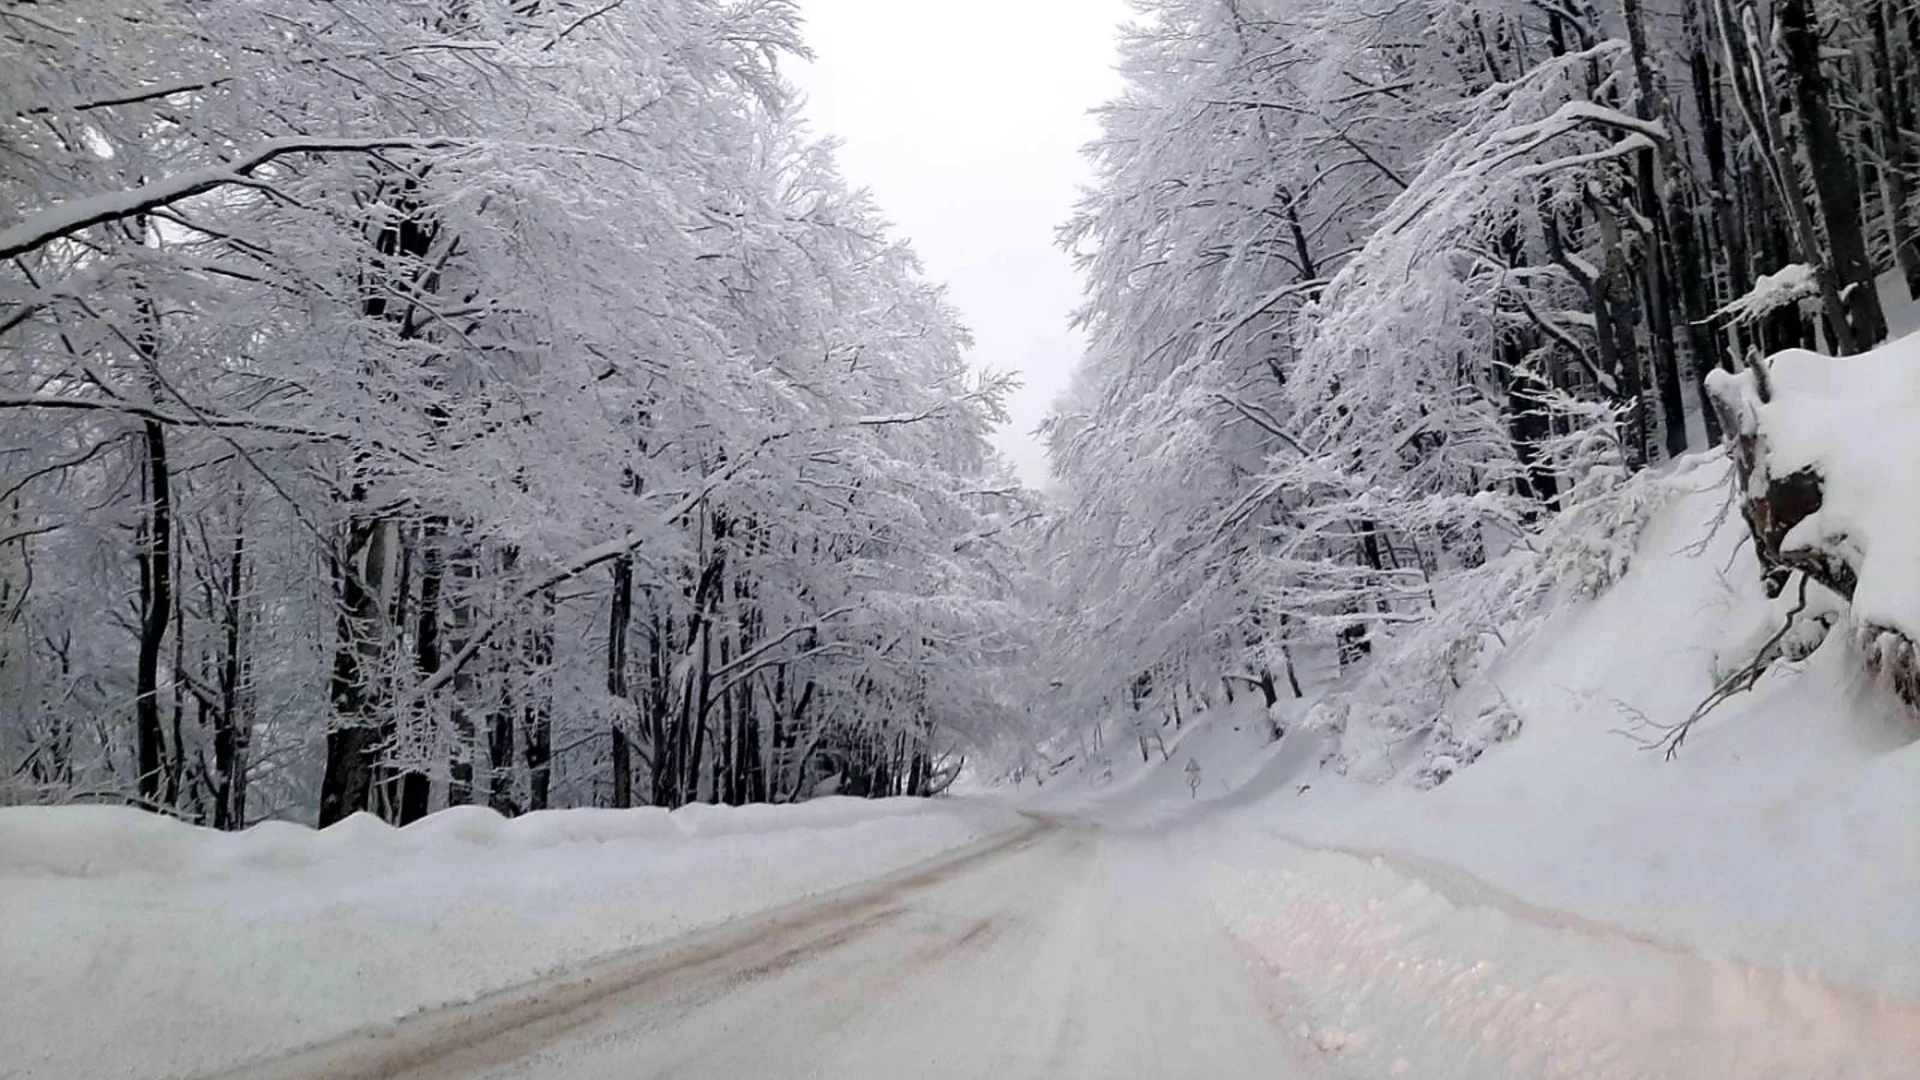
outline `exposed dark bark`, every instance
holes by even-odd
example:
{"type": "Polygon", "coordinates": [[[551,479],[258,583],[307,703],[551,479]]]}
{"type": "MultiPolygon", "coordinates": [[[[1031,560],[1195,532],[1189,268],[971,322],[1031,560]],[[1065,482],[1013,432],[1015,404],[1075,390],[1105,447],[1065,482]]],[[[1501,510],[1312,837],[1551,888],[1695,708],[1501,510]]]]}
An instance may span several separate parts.
{"type": "MultiPolygon", "coordinates": [[[[454,676],[449,711],[449,719],[454,741],[449,769],[448,806],[472,803],[474,762],[477,756],[476,732],[470,708],[474,680],[471,671],[463,669],[454,676]]],[[[458,655],[466,646],[474,624],[473,592],[477,571],[477,563],[471,550],[458,549],[451,555],[450,568],[455,590],[446,630],[446,654],[458,655]]]]}
{"type": "Polygon", "coordinates": [[[336,583],[341,602],[337,616],[333,674],[330,687],[332,726],[327,736],[318,825],[323,828],[352,814],[370,808],[383,716],[380,669],[387,647],[383,593],[387,585],[391,523],[358,516],[350,521],[334,561],[336,583]]]}
{"type": "Polygon", "coordinates": [[[526,740],[525,759],[528,775],[528,811],[546,810],[550,802],[552,745],[552,689],[551,670],[554,641],[554,595],[549,591],[544,593],[526,637],[525,660],[531,679],[524,697],[522,725],[526,740]]]}
{"type": "MultiPolygon", "coordinates": [[[[610,609],[606,669],[606,689],[618,709],[624,709],[629,699],[627,673],[628,653],[627,642],[632,610],[632,581],[633,565],[630,557],[623,557],[614,561],[612,569],[613,582],[610,609]]],[[[611,724],[612,787],[611,806],[624,809],[633,806],[633,784],[631,750],[623,717],[618,717],[611,724]]]]}
{"type": "Polygon", "coordinates": [[[1829,102],[1832,95],[1821,55],[1821,37],[1810,0],[1778,0],[1777,15],[1796,112],[1816,196],[1826,228],[1826,244],[1848,326],[1835,328],[1841,353],[1868,349],[1885,338],[1888,329],[1879,302],[1861,219],[1861,198],[1853,161],[1836,126],[1829,102]]]}
{"type": "MultiPolygon", "coordinates": [[[[1635,199],[1642,217],[1650,223],[1649,247],[1640,254],[1643,303],[1653,354],[1666,454],[1670,459],[1684,454],[1687,446],[1686,425],[1675,324],[1676,293],[1670,282],[1668,262],[1674,251],[1667,209],[1657,181],[1659,150],[1650,146],[1634,156],[1635,199]]],[[[1622,0],[1636,80],[1635,116],[1650,122],[1669,112],[1652,76],[1652,62],[1639,0],[1622,0]]]]}
{"type": "MultiPolygon", "coordinates": [[[[424,677],[438,671],[441,660],[441,608],[444,577],[444,522],[433,518],[422,528],[420,541],[421,555],[420,591],[416,621],[415,650],[415,667],[424,677]]],[[[428,811],[431,795],[431,780],[418,762],[410,762],[400,778],[397,820],[403,825],[424,817],[428,811]]],[[[413,722],[423,728],[432,723],[429,702],[422,701],[412,706],[413,722]]]]}
{"type": "Polygon", "coordinates": [[[220,663],[217,676],[219,707],[214,715],[213,822],[216,829],[229,830],[246,827],[239,792],[244,791],[244,736],[240,715],[242,624],[244,613],[241,594],[246,566],[244,503],[236,496],[236,528],[226,564],[226,572],[222,594],[220,663]]]}
{"type": "Polygon", "coordinates": [[[1895,86],[1896,54],[1889,23],[1902,15],[1889,0],[1868,0],[1866,14],[1872,43],[1874,96],[1887,196],[1890,202],[1889,227],[1895,259],[1911,299],[1920,300],[1920,241],[1908,212],[1914,194],[1908,171],[1915,164],[1906,130],[1902,124],[1902,109],[1895,86]]]}
{"type": "MultiPolygon", "coordinates": [[[[143,800],[159,802],[163,777],[163,736],[158,695],[158,665],[173,612],[173,512],[165,426],[149,418],[143,425],[143,477],[148,501],[136,551],[141,586],[139,636],[136,669],[136,695],[137,791],[143,800]]],[[[158,401],[161,384],[157,370],[158,332],[157,318],[150,303],[143,298],[140,304],[143,316],[138,346],[150,373],[150,384],[158,401]]]]}

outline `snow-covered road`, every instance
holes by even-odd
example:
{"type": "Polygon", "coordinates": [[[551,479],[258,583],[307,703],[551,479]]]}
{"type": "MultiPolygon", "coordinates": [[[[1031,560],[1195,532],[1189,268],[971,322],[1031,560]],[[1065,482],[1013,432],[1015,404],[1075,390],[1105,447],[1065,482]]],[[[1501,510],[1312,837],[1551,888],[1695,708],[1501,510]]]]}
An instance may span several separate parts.
{"type": "Polygon", "coordinates": [[[247,1076],[345,1076],[602,1078],[877,1077],[1307,1077],[1321,1075],[1317,1052],[1288,1032],[1270,979],[1257,978],[1204,901],[1185,887],[1160,839],[1051,820],[905,874],[724,928],[668,948],[448,1013],[426,1015],[383,1035],[351,1040],[247,1076]]]}

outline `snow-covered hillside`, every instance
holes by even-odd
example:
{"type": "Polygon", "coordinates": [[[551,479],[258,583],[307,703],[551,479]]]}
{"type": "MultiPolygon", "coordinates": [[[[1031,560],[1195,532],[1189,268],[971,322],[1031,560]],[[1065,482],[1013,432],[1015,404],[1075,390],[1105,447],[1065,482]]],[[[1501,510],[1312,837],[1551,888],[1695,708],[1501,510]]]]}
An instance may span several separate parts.
{"type": "MultiPolygon", "coordinates": [[[[1852,635],[1803,620],[1760,681],[1705,715],[1670,759],[1665,737],[1778,630],[1795,596],[1767,599],[1746,525],[1732,509],[1728,458],[1716,454],[1685,460],[1658,481],[1674,488],[1641,535],[1625,576],[1595,599],[1564,603],[1453,695],[1442,718],[1498,710],[1518,716],[1519,730],[1428,790],[1435,730],[1403,732],[1356,716],[1338,733],[1300,727],[1270,745],[1256,705],[1204,712],[1147,765],[1132,756],[1114,783],[1079,775],[1050,797],[1113,821],[1176,829],[1191,873],[1245,949],[1296,996],[1311,1036],[1350,1061],[1416,1076],[1903,1076],[1920,1043],[1920,777],[1920,720],[1867,670],[1852,635]],[[1192,798],[1183,783],[1193,760],[1210,781],[1192,798]]],[[[1312,703],[1281,701],[1278,711],[1297,718],[1312,703]]],[[[1353,680],[1323,689],[1329,698],[1355,691],[1353,680]]]]}

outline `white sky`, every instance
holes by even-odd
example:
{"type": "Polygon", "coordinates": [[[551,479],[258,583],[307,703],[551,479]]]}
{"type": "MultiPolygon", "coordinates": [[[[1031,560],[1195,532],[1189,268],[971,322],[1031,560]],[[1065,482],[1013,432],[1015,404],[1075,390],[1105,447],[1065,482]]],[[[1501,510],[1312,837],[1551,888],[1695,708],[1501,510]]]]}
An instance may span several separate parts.
{"type": "Polygon", "coordinates": [[[799,0],[815,62],[796,66],[789,74],[807,94],[813,130],[842,138],[841,167],[851,183],[871,189],[885,214],[914,246],[932,278],[944,282],[976,339],[975,366],[1017,372],[1025,385],[1011,403],[1012,422],[997,442],[1030,486],[1045,479],[1045,456],[1032,432],[1066,382],[1081,345],[1066,323],[1081,291],[1070,262],[1052,243],[1090,172],[1077,152],[1097,130],[1088,111],[1117,93],[1120,81],[1112,72],[1115,27],[1130,14],[1121,0],[799,0]]]}

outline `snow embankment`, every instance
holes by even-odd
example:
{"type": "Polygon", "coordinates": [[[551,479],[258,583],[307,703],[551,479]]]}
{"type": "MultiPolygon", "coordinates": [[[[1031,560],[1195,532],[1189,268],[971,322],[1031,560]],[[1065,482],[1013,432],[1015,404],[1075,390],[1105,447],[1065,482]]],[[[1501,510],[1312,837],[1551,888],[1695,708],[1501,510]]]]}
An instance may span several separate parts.
{"type": "MultiPolygon", "coordinates": [[[[1449,716],[1473,716],[1498,705],[1523,721],[1517,734],[1423,791],[1419,740],[1356,726],[1335,754],[1328,738],[1304,726],[1255,756],[1264,766],[1188,831],[1189,873],[1248,955],[1296,1000],[1314,1041],[1360,1074],[1455,1078],[1827,1077],[1890,1080],[1914,1076],[1920,1038],[1920,718],[1865,664],[1860,637],[1845,632],[1839,598],[1822,593],[1790,635],[1778,635],[1795,595],[1768,598],[1751,538],[1731,500],[1725,455],[1687,461],[1659,481],[1678,488],[1646,526],[1626,575],[1595,599],[1565,603],[1493,659],[1445,704],[1449,716]],[[1704,716],[1669,761],[1666,736],[1769,641],[1775,644],[1766,674],[1704,716]],[[1810,619],[1825,608],[1835,631],[1810,619]]],[[[1829,505],[1885,565],[1861,581],[1896,599],[1920,583],[1920,561],[1904,546],[1920,528],[1920,514],[1896,509],[1920,490],[1920,442],[1855,475],[1852,450],[1821,449],[1819,460],[1837,472],[1829,505]]],[[[1780,426],[1835,440],[1865,422],[1830,403],[1780,426]]],[[[1920,378],[1919,353],[1902,373],[1863,374],[1865,392],[1891,405],[1920,378]]],[[[1802,390],[1826,373],[1799,371],[1790,359],[1782,383],[1802,390]]],[[[1171,789],[1178,755],[1157,768],[1171,789]]],[[[1187,737],[1202,746],[1210,716],[1187,737]]]]}
{"type": "Polygon", "coordinates": [[[1363,783],[1325,771],[1302,773],[1294,788],[1228,819],[1322,845],[1409,855],[1452,865],[1526,901],[1738,960],[1920,1001],[1920,773],[1920,730],[1908,709],[1861,667],[1847,634],[1835,633],[1802,658],[1782,660],[1752,688],[1706,715],[1671,761],[1653,742],[1681,721],[1780,624],[1780,604],[1764,597],[1751,545],[1738,516],[1726,516],[1720,467],[1655,516],[1626,577],[1597,599],[1559,612],[1462,690],[1451,707],[1463,715],[1500,700],[1525,719],[1523,732],[1430,792],[1403,782],[1363,783]]]}
{"type": "Polygon", "coordinates": [[[880,875],[1015,826],[1006,809],[964,801],[826,799],[784,807],[549,811],[508,820],[480,807],[455,808],[398,830],[363,814],[321,831],[268,822],[238,834],[217,833],[131,810],[96,807],[0,809],[0,1054],[0,1077],[182,1076],[203,1073],[292,1049],[425,1009],[463,1001],[622,950],[645,946],[880,875]]]}

